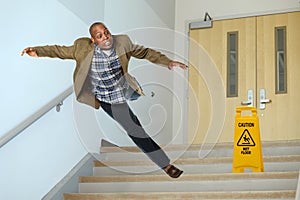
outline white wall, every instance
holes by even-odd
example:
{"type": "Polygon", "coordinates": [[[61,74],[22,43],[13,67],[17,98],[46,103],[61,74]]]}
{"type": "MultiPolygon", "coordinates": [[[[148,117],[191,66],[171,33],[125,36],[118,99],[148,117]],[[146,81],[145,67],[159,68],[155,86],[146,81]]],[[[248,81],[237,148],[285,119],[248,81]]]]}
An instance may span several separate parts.
{"type": "Polygon", "coordinates": [[[186,26],[188,22],[193,21],[202,21],[204,18],[205,12],[208,12],[213,19],[228,16],[249,15],[275,12],[287,10],[292,10],[300,7],[299,0],[279,0],[275,1],[271,0],[266,0],[262,1],[256,0],[224,0],[226,1],[214,0],[209,1],[201,0],[176,0],[176,11],[175,30],[182,32],[186,32],[186,26]]]}
{"type": "MultiPolygon", "coordinates": [[[[90,0],[84,1],[56,0],[40,1],[36,0],[20,1],[16,0],[8,1],[0,0],[1,5],[0,9],[1,27],[0,38],[3,50],[0,54],[1,58],[0,89],[2,97],[0,101],[0,136],[2,136],[71,85],[72,85],[72,73],[75,65],[74,61],[43,58],[38,59],[27,56],[21,57],[20,54],[23,49],[28,46],[52,44],[71,45],[76,38],[83,36],[88,36],[88,26],[95,21],[104,21],[114,33],[129,33],[134,41],[138,40],[142,44],[161,49],[172,56],[173,40],[168,35],[174,26],[175,0],[162,1],[158,0],[125,0],[90,0]],[[156,27],[163,28],[165,36],[161,39],[161,31],[156,27]],[[144,32],[145,27],[153,27],[148,31],[144,32]],[[143,31],[133,31],[136,27],[143,31]]],[[[40,199],[54,186],[89,152],[99,152],[100,139],[104,137],[110,139],[120,145],[127,145],[131,144],[127,136],[121,133],[119,128],[100,111],[96,111],[84,105],[77,103],[73,95],[65,100],[61,112],[57,113],[54,108],[48,113],[0,149],[0,199],[40,199]],[[93,120],[93,126],[89,123],[93,120]]],[[[155,138],[161,143],[168,142],[172,136],[172,91],[173,79],[172,72],[160,67],[151,65],[147,62],[132,61],[131,70],[142,84],[147,84],[144,88],[146,92],[154,90],[156,94],[153,98],[148,97],[138,102],[133,103],[133,107],[146,125],[147,130],[155,134],[155,138]],[[139,70],[142,64],[147,70],[139,70]],[[148,108],[152,116],[148,118],[148,108]],[[158,87],[153,83],[159,82],[158,87]],[[153,106],[153,104],[160,104],[160,106],[153,106]]]]}
{"type": "MultiPolygon", "coordinates": [[[[200,21],[204,21],[205,12],[208,12],[211,17],[215,19],[226,17],[232,17],[254,15],[259,15],[265,13],[271,13],[291,10],[300,9],[299,0],[263,0],[265,1],[257,0],[227,0],[223,1],[219,0],[212,0],[208,1],[204,0],[176,0],[175,25],[175,30],[180,34],[185,35],[181,39],[175,40],[175,50],[178,55],[183,55],[187,62],[188,58],[188,49],[187,51],[188,43],[188,24],[191,22],[200,21]]],[[[184,119],[187,120],[187,88],[188,90],[187,81],[188,78],[187,73],[183,73],[178,70],[178,74],[182,74],[181,75],[186,78],[174,80],[174,89],[178,95],[181,103],[183,101],[183,108],[179,108],[174,106],[173,112],[174,116],[178,115],[184,111],[184,119]]],[[[179,135],[182,135],[182,142],[187,142],[186,133],[187,129],[186,125],[188,121],[185,121],[184,126],[180,126],[180,131],[179,135]]],[[[174,127],[180,122],[175,118],[173,119],[174,127]]]]}
{"type": "Polygon", "coordinates": [[[74,127],[73,119],[72,104],[73,95],[64,101],[64,105],[59,113],[54,109],[52,110],[31,126],[24,131],[18,136],[0,149],[0,158],[1,162],[0,169],[0,174],[1,178],[0,183],[0,198],[9,200],[22,199],[31,199],[36,200],[40,199],[66,175],[87,153],[80,140],[74,127]]]}
{"type": "MultiPolygon", "coordinates": [[[[60,1],[52,0],[43,2],[37,0],[23,1],[13,0],[8,2],[1,0],[1,10],[0,14],[1,20],[1,26],[0,39],[3,49],[1,55],[1,65],[2,73],[0,73],[0,84],[1,96],[6,98],[1,98],[0,111],[0,120],[6,122],[1,124],[0,131],[0,136],[6,132],[43,105],[62,91],[63,88],[66,88],[72,84],[72,72],[74,68],[74,61],[63,61],[56,59],[35,59],[27,56],[21,57],[20,54],[23,49],[28,46],[50,44],[60,44],[71,45],[76,37],[87,35],[88,24],[71,10],[63,5],[60,1]]],[[[94,20],[85,9],[86,16],[91,20],[94,20]]],[[[94,1],[90,1],[92,6],[94,1]]],[[[97,3],[93,9],[96,9],[97,3]]],[[[77,7],[81,7],[78,3],[77,7]]]]}
{"type": "MultiPolygon", "coordinates": [[[[70,8],[66,7],[70,1],[64,0],[51,0],[45,1],[33,0],[23,1],[15,0],[7,1],[1,0],[0,14],[1,22],[0,40],[2,49],[0,54],[1,60],[0,87],[1,94],[0,105],[0,136],[2,136],[63,91],[72,85],[72,73],[74,69],[74,61],[42,58],[37,59],[27,56],[21,57],[20,53],[25,47],[30,46],[48,44],[58,44],[71,45],[75,38],[87,35],[89,24],[100,16],[94,14],[104,9],[103,2],[97,0],[79,1],[70,8]]],[[[57,113],[54,108],[48,113],[14,139],[0,149],[0,199],[14,200],[19,199],[40,199],[68,173],[87,153],[78,136],[73,119],[73,95],[64,102],[61,112],[57,113]]]]}

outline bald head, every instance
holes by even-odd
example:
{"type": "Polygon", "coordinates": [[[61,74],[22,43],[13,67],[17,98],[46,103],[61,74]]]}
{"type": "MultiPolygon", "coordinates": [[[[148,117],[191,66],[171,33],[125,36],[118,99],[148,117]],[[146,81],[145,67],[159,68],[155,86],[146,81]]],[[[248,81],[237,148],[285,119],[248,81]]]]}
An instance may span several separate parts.
{"type": "Polygon", "coordinates": [[[92,24],[89,29],[89,34],[90,32],[91,37],[93,37],[93,30],[95,27],[100,25],[106,27],[104,23],[100,22],[96,22],[92,24]]]}

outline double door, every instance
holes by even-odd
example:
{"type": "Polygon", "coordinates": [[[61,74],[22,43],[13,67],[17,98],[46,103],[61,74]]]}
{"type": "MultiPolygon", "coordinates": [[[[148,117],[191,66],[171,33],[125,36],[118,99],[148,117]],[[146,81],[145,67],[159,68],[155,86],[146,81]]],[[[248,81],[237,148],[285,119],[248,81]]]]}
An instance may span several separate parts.
{"type": "Polygon", "coordinates": [[[218,134],[214,133],[216,142],[232,142],[234,133],[235,108],[241,106],[253,106],[257,108],[259,119],[261,139],[265,141],[288,140],[300,139],[300,67],[300,12],[291,12],[278,14],[213,21],[212,27],[195,29],[190,30],[189,69],[188,130],[188,137],[189,143],[203,143],[208,137],[210,127],[223,125],[218,134]],[[217,106],[213,104],[212,97],[211,82],[206,79],[221,79],[224,88],[216,88],[217,92],[224,94],[225,113],[220,113],[224,120],[214,120],[217,106]],[[218,72],[218,76],[205,77],[205,67],[214,67],[218,72]]]}

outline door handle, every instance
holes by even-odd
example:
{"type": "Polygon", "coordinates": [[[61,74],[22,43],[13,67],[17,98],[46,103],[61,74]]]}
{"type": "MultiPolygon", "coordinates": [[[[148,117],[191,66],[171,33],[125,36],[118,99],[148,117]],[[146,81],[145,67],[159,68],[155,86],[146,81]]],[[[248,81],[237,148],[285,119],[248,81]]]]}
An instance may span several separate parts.
{"type": "Polygon", "coordinates": [[[271,103],[273,101],[270,99],[261,99],[260,102],[265,104],[266,103],[271,103]]]}
{"type": "Polygon", "coordinates": [[[253,106],[253,90],[249,89],[251,90],[248,90],[248,100],[247,101],[243,101],[242,100],[241,105],[253,106]]]}
{"type": "Polygon", "coordinates": [[[242,100],[241,105],[251,105],[251,101],[243,101],[242,100]]]}
{"type": "Polygon", "coordinates": [[[269,99],[264,98],[266,97],[266,94],[265,89],[261,88],[260,91],[260,109],[262,110],[266,108],[266,104],[265,106],[266,103],[271,103],[272,101],[273,100],[269,99]]]}

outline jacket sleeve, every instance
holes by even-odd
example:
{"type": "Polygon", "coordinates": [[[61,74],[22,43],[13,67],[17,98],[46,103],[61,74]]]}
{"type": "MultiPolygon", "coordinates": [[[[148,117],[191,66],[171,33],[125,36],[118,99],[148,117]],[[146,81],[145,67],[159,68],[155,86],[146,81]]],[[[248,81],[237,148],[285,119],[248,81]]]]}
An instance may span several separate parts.
{"type": "Polygon", "coordinates": [[[150,48],[147,48],[143,46],[137,44],[133,44],[129,38],[128,36],[128,38],[131,44],[131,52],[133,57],[141,59],[146,59],[153,63],[158,64],[165,66],[168,66],[169,64],[172,60],[170,59],[165,55],[160,52],[150,48]]]}
{"type": "Polygon", "coordinates": [[[65,59],[75,59],[75,49],[76,45],[69,46],[51,45],[48,45],[44,46],[40,46],[32,47],[37,53],[39,57],[47,57],[65,59]]]}

